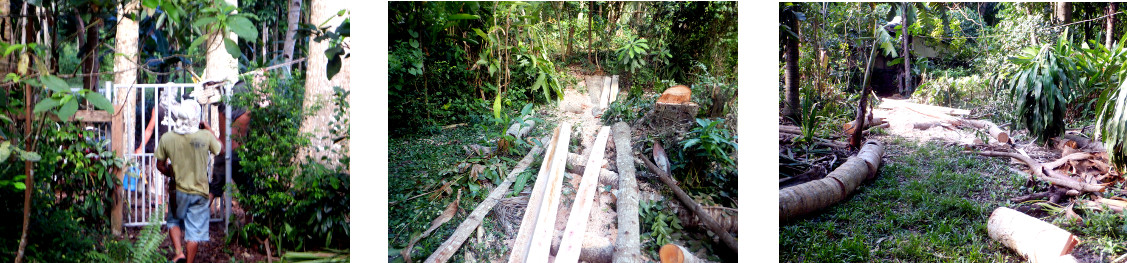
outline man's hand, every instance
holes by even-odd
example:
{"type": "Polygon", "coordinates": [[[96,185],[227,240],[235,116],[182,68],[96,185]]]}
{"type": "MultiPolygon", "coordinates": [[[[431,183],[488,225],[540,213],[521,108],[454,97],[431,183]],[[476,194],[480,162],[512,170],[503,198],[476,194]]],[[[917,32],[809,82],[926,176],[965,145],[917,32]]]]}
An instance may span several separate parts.
{"type": "Polygon", "coordinates": [[[170,166],[167,162],[166,160],[159,160],[156,162],[157,170],[159,171],[163,174],[170,177],[175,176],[173,171],[170,166]]]}
{"type": "Polygon", "coordinates": [[[206,130],[211,131],[211,129],[207,122],[201,120],[199,123],[199,129],[203,129],[206,130]]]}

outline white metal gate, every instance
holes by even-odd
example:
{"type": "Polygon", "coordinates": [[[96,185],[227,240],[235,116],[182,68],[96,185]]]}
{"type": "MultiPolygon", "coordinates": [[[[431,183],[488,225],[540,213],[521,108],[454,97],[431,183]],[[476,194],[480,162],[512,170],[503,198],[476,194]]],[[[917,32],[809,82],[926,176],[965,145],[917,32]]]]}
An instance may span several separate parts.
{"type": "MultiPolygon", "coordinates": [[[[122,224],[127,227],[144,226],[154,222],[149,222],[149,217],[163,204],[169,199],[166,190],[170,178],[157,171],[153,149],[157,148],[161,134],[161,120],[166,116],[158,116],[154,119],[150,107],[154,109],[160,106],[159,102],[162,94],[171,93],[177,102],[181,101],[184,94],[188,94],[198,86],[193,83],[169,83],[165,84],[140,84],[128,85],[129,92],[124,94],[111,94],[115,102],[122,96],[133,96],[140,111],[132,118],[123,119],[124,134],[133,135],[111,139],[122,140],[124,156],[129,164],[123,182],[126,209],[122,224]],[[136,139],[144,135],[145,127],[152,121],[157,121],[147,144],[155,145],[151,149],[142,145],[137,145],[136,139]]],[[[226,213],[212,213],[211,222],[224,222],[228,218],[230,206],[229,194],[211,193],[222,198],[226,213]]],[[[230,184],[230,172],[226,173],[228,178],[213,178],[212,165],[208,165],[209,183],[213,180],[226,180],[230,184]]],[[[114,83],[107,82],[107,91],[117,91],[114,83]]],[[[201,111],[201,120],[206,120],[203,115],[207,114],[209,106],[204,106],[205,111],[201,111]]],[[[225,141],[224,145],[229,153],[229,138],[220,138],[225,141]]],[[[231,158],[230,154],[216,158],[231,158]]],[[[159,224],[165,224],[165,220],[161,217],[159,224]]],[[[227,162],[227,171],[230,171],[230,162],[227,162]]],[[[127,85],[116,85],[122,88],[127,85]]]]}

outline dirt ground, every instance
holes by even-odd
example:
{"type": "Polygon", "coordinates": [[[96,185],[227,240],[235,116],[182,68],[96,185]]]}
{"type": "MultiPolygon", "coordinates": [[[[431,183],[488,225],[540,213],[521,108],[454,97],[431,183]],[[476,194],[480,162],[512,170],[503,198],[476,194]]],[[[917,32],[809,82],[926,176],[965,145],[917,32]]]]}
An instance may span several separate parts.
{"type": "MultiPolygon", "coordinates": [[[[210,241],[202,243],[199,247],[197,254],[199,262],[263,262],[268,261],[265,253],[262,248],[246,247],[236,243],[227,244],[226,239],[226,234],[223,232],[224,222],[211,222],[209,228],[210,241]]],[[[161,232],[164,238],[159,246],[159,250],[169,252],[163,254],[166,258],[171,259],[175,257],[171,239],[168,236],[168,227],[162,227],[161,232]]],[[[236,203],[232,205],[232,215],[238,220],[246,220],[245,211],[236,203]]],[[[143,228],[139,227],[126,227],[126,236],[135,241],[143,228]]],[[[274,260],[278,260],[278,255],[272,255],[274,260]]]]}

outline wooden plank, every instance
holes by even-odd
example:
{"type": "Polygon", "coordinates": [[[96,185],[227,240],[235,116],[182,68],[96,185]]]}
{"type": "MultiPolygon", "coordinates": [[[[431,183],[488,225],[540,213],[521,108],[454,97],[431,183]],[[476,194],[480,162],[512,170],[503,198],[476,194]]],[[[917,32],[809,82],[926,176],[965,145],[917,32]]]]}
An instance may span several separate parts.
{"type": "Polygon", "coordinates": [[[613,75],[612,77],[611,92],[609,102],[613,102],[617,100],[617,97],[620,91],[619,88],[619,76],[617,75],[613,75]]]}
{"type": "MultiPolygon", "coordinates": [[[[71,122],[76,121],[90,122],[103,123],[112,122],[112,117],[109,113],[105,111],[95,110],[79,110],[67,120],[71,122]]],[[[15,116],[17,120],[21,120],[26,119],[25,114],[21,113],[15,116]]],[[[60,121],[57,115],[52,114],[48,117],[54,121],[60,121]]]]}
{"type": "Polygon", "coordinates": [[[618,232],[615,247],[613,263],[641,262],[639,210],[639,193],[635,178],[634,156],[630,141],[631,129],[625,122],[619,122],[613,125],[616,162],[619,175],[619,187],[616,208],[618,223],[618,232]]]}
{"type": "Polygon", "coordinates": [[[610,131],[610,126],[604,126],[599,129],[582,177],[581,182],[576,192],[576,197],[571,210],[555,260],[558,263],[569,263],[578,262],[581,248],[596,193],[599,185],[598,178],[605,162],[604,155],[610,131]]]}
{"type": "Polygon", "coordinates": [[[600,108],[604,111],[609,107],[610,94],[612,93],[611,88],[613,78],[608,76],[609,77],[604,77],[604,82],[601,88],[602,92],[601,91],[600,108]]]}
{"type": "MultiPolygon", "coordinates": [[[[510,187],[518,176],[530,165],[536,155],[538,155],[544,149],[539,146],[534,146],[524,158],[510,172],[502,183],[493,189],[486,199],[482,201],[464,221],[459,225],[451,236],[441,244],[439,248],[427,258],[424,262],[447,262],[475,229],[481,224],[483,219],[508,191],[510,187]]],[[[549,147],[552,145],[544,145],[549,147]]]]}
{"type": "MultiPolygon", "coordinates": [[[[527,257],[530,246],[529,245],[537,222],[537,218],[540,213],[542,208],[540,205],[546,194],[549,182],[549,175],[555,161],[560,156],[567,156],[567,146],[570,142],[571,123],[563,122],[557,127],[556,136],[544,158],[539,171],[522,220],[516,239],[515,239],[510,253],[509,262],[524,262],[527,257]]],[[[562,164],[567,161],[561,161],[562,164]]]]}
{"type": "Polygon", "coordinates": [[[547,184],[545,188],[544,197],[540,204],[539,213],[528,245],[529,247],[527,255],[523,262],[547,262],[554,233],[557,214],[562,193],[562,182],[564,178],[565,166],[568,147],[570,140],[570,133],[571,127],[568,123],[565,131],[561,131],[560,140],[556,154],[553,158],[552,164],[549,171],[547,184]]]}

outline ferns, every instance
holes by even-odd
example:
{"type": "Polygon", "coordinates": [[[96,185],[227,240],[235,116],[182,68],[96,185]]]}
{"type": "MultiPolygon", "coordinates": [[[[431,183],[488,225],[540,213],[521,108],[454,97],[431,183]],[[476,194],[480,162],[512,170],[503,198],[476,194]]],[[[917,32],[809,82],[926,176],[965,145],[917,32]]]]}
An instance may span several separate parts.
{"type": "Polygon", "coordinates": [[[149,225],[145,226],[137,241],[132,249],[133,254],[130,262],[160,262],[164,261],[163,257],[158,253],[154,253],[165,236],[160,232],[161,226],[158,222],[165,216],[165,205],[161,204],[156,210],[148,219],[149,225]]]}

